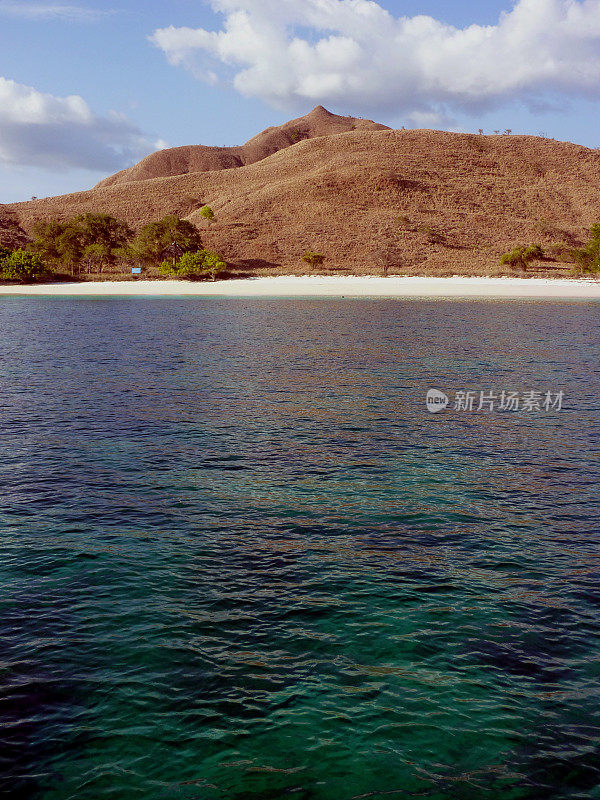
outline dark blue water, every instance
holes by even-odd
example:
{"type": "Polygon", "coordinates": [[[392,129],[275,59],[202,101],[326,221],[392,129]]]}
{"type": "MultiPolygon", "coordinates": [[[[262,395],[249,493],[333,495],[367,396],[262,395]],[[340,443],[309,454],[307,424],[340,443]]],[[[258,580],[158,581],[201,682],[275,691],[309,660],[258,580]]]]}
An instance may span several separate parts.
{"type": "Polygon", "coordinates": [[[600,798],[600,329],[598,304],[315,300],[2,298],[0,305],[1,536],[0,553],[0,797],[54,800],[262,799],[347,800],[354,798],[600,798]],[[566,398],[561,412],[426,412],[425,394],[432,387],[447,390],[562,390],[566,398]]]}

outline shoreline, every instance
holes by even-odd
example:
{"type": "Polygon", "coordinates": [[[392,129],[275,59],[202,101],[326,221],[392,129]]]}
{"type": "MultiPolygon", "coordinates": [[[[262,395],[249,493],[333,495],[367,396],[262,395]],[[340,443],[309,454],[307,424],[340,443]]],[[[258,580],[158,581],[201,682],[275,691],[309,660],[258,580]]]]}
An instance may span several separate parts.
{"type": "Polygon", "coordinates": [[[175,280],[108,281],[104,282],[64,283],[0,286],[0,296],[63,296],[84,297],[181,296],[266,297],[430,298],[533,299],[600,299],[600,281],[592,279],[500,278],[483,277],[375,276],[306,276],[262,277],[210,282],[198,282],[175,280]]]}

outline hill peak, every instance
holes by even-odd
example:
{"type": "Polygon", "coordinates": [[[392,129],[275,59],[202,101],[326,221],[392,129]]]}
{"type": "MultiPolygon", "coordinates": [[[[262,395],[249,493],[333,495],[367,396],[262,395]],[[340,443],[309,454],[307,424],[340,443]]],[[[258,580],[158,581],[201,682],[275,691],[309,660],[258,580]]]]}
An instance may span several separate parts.
{"type": "Polygon", "coordinates": [[[321,105],[317,105],[307,116],[323,115],[323,114],[331,117],[335,115],[331,112],[329,112],[326,108],[321,105]]]}
{"type": "Polygon", "coordinates": [[[120,184],[192,173],[209,172],[246,166],[260,161],[281,150],[294,145],[302,140],[325,136],[331,136],[356,130],[390,130],[386,127],[370,120],[339,116],[327,110],[322,105],[318,105],[306,115],[264,130],[243,145],[235,147],[216,147],[193,145],[163,150],[153,153],[133,167],[118,173],[100,182],[96,188],[103,188],[120,184]]]}

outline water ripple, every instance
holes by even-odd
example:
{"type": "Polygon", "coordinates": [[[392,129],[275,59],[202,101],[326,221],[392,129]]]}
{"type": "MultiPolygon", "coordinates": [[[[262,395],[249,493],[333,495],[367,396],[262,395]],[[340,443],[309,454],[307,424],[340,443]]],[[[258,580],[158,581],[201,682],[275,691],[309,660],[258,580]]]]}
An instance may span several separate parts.
{"type": "Polygon", "coordinates": [[[600,516],[598,512],[600,387],[598,307],[594,304],[277,300],[94,300],[5,298],[0,305],[0,331],[10,347],[2,354],[0,564],[0,796],[41,800],[170,799],[227,800],[403,798],[497,798],[539,800],[600,797],[600,516]],[[567,406],[563,414],[426,414],[426,389],[547,388],[566,392],[567,406]]]}

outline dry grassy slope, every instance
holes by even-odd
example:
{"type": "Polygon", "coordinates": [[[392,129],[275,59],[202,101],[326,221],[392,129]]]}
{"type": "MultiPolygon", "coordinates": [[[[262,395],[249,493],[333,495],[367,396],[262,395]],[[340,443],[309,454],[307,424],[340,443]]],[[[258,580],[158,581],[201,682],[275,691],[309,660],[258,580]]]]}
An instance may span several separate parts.
{"type": "Polygon", "coordinates": [[[388,128],[373,121],[335,115],[325,109],[320,105],[307,115],[290,121],[280,126],[269,128],[251,139],[245,145],[230,148],[224,147],[190,146],[162,150],[152,154],[131,168],[120,172],[100,182],[96,188],[101,188],[129,182],[200,172],[233,168],[255,163],[302,140],[323,136],[333,135],[354,130],[388,130],[388,128]]]}
{"type": "Polygon", "coordinates": [[[135,227],[168,213],[185,214],[202,229],[206,245],[220,251],[232,263],[304,273],[300,258],[308,247],[325,253],[328,267],[369,274],[386,261],[394,270],[424,273],[494,273],[501,253],[520,243],[582,242],[591,224],[600,220],[600,152],[567,143],[530,137],[504,136],[486,137],[430,131],[382,131],[358,131],[303,141],[250,166],[125,184],[13,206],[26,230],[39,218],[69,218],[84,211],[104,211],[123,218],[135,227]],[[206,202],[214,208],[217,221],[210,225],[201,220],[197,210],[206,202]]]}

